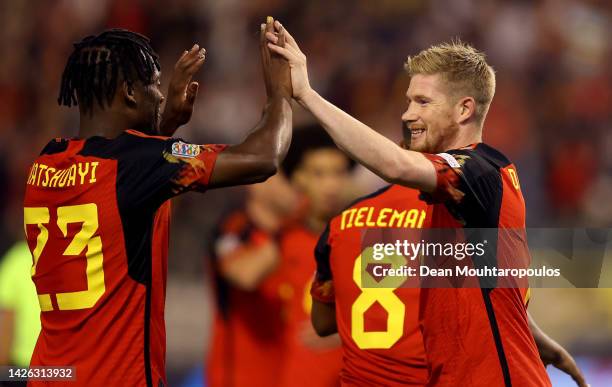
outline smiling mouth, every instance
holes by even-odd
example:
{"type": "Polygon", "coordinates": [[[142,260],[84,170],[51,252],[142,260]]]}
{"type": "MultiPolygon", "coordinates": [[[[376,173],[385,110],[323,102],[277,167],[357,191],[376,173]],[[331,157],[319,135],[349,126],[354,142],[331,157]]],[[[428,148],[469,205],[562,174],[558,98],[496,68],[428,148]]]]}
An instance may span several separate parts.
{"type": "Polygon", "coordinates": [[[418,137],[427,130],[424,128],[414,128],[410,130],[411,134],[411,137],[414,138],[418,137]]]}

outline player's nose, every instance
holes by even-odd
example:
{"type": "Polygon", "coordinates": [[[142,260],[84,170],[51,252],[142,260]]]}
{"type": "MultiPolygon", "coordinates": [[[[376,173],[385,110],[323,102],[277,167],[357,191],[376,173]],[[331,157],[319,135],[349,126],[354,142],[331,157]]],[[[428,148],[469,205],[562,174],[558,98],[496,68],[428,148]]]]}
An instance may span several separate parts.
{"type": "Polygon", "coordinates": [[[418,120],[418,116],[415,112],[414,110],[410,109],[410,107],[408,107],[408,109],[402,114],[401,118],[403,122],[408,123],[414,122],[418,120]]]}

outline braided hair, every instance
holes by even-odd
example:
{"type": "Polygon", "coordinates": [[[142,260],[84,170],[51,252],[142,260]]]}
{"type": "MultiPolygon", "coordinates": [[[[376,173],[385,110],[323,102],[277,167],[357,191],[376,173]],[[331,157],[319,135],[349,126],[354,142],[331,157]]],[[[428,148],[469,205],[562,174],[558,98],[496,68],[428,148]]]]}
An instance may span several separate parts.
{"type": "Polygon", "coordinates": [[[74,50],[68,59],[62,78],[58,101],[59,105],[71,106],[79,104],[85,112],[91,112],[96,101],[102,108],[111,104],[117,88],[120,75],[130,86],[138,80],[145,84],[152,83],[155,70],[160,71],[159,57],[152,48],[147,37],[124,29],[109,29],[96,36],[89,36],[74,45],[74,50]]]}

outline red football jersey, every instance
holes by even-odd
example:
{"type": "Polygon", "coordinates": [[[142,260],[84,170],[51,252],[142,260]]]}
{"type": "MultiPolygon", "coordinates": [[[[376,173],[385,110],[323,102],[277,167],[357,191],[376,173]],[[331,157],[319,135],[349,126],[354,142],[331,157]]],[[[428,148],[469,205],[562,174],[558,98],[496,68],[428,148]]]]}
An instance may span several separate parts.
{"type": "MultiPolygon", "coordinates": [[[[528,290],[526,282],[517,282],[515,286],[499,286],[499,281],[487,278],[481,287],[459,288],[423,288],[421,292],[421,322],[431,375],[428,386],[551,386],[528,325],[526,306],[528,290]]],[[[530,257],[525,235],[525,205],[515,167],[503,154],[483,142],[463,149],[452,150],[436,155],[426,155],[433,163],[438,174],[436,190],[431,194],[423,194],[423,198],[433,205],[428,208],[432,228],[478,229],[492,237],[485,249],[491,261],[501,266],[508,262],[528,264],[530,257]]],[[[476,257],[473,264],[482,264],[476,257]]]]}
{"type": "MultiPolygon", "coordinates": [[[[217,156],[224,146],[203,146],[184,143],[178,139],[146,136],[139,132],[128,130],[113,140],[96,136],[86,139],[55,139],[46,146],[31,167],[24,200],[24,218],[26,237],[33,256],[32,277],[36,287],[41,308],[42,329],[31,360],[31,366],[75,366],[76,382],[53,382],[53,385],[80,386],[161,386],[166,385],[164,305],[165,296],[170,198],[188,190],[206,190],[217,156]]],[[[47,383],[31,381],[29,385],[43,385],[47,383]]]]}
{"type": "Polygon", "coordinates": [[[343,368],[341,374],[342,386],[425,386],[428,375],[424,346],[419,326],[419,287],[386,287],[374,288],[362,287],[362,250],[364,234],[367,230],[403,229],[426,227],[426,203],[418,199],[418,191],[396,185],[391,185],[357,201],[330,222],[326,231],[322,234],[316,249],[317,274],[311,292],[313,298],[321,302],[335,303],[337,327],[343,343],[343,368]]]}
{"type": "Polygon", "coordinates": [[[220,227],[216,231],[211,254],[213,270],[215,274],[215,291],[217,302],[213,326],[212,341],[207,362],[207,384],[212,387],[237,387],[241,386],[262,387],[270,387],[279,386],[280,380],[278,374],[284,361],[286,348],[285,341],[286,311],[284,307],[283,290],[287,285],[277,273],[270,274],[252,291],[241,290],[235,287],[220,275],[218,267],[220,260],[232,260],[246,250],[258,247],[271,240],[272,236],[258,228],[249,218],[244,210],[239,210],[226,215],[220,222],[220,227]]]}
{"type": "Polygon", "coordinates": [[[290,287],[286,289],[288,301],[287,350],[285,362],[280,377],[282,387],[308,387],[312,386],[323,387],[338,386],[342,359],[342,353],[339,343],[330,343],[316,336],[310,322],[311,299],[309,292],[313,280],[316,266],[312,256],[317,243],[317,235],[302,225],[296,225],[283,232],[280,241],[282,260],[279,273],[290,287]]]}

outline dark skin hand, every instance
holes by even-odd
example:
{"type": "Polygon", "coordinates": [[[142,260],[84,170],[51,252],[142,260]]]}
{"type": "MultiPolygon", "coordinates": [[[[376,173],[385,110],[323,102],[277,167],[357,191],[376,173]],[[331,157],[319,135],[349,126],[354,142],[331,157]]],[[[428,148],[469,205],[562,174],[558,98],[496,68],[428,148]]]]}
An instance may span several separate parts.
{"type": "MultiPolygon", "coordinates": [[[[260,49],[267,101],[262,118],[255,128],[242,143],[228,148],[219,154],[211,178],[209,186],[213,188],[241,184],[248,184],[260,182],[275,174],[286,154],[290,145],[292,130],[292,112],[290,103],[292,94],[290,69],[287,61],[279,55],[270,52],[266,42],[265,33],[274,31],[273,19],[269,16],[266,24],[261,26],[260,37],[260,49]]],[[[284,44],[284,30],[278,33],[280,43],[284,44]]]]}
{"type": "MultiPolygon", "coordinates": [[[[584,376],[571,355],[560,345],[545,334],[537,325],[529,313],[528,315],[530,329],[535,340],[540,357],[545,366],[552,365],[556,368],[569,375],[575,381],[577,386],[582,387],[586,387],[590,386],[586,382],[584,376]]],[[[312,312],[311,317],[313,326],[317,334],[322,337],[328,336],[337,332],[335,305],[331,304],[322,303],[313,299],[312,312]]]]}
{"type": "Polygon", "coordinates": [[[191,80],[204,63],[205,59],[206,50],[196,44],[189,50],[185,50],[182,55],[176,63],[168,88],[166,99],[166,103],[160,126],[160,134],[166,136],[172,136],[179,127],[189,122],[191,118],[199,87],[199,83],[191,80]]]}
{"type": "Polygon", "coordinates": [[[335,304],[327,304],[313,299],[312,302],[311,319],[312,325],[316,333],[321,337],[325,337],[337,333],[337,326],[336,317],[335,304]]]}
{"type": "MultiPolygon", "coordinates": [[[[208,187],[213,188],[261,182],[275,174],[278,167],[286,155],[290,144],[292,132],[292,112],[290,103],[292,94],[290,69],[287,61],[279,55],[271,53],[266,43],[265,33],[274,31],[274,20],[269,16],[267,23],[261,26],[260,37],[260,48],[267,99],[262,118],[255,128],[242,143],[226,148],[217,158],[208,187]]],[[[155,73],[151,85],[142,85],[140,81],[130,85],[122,80],[112,102],[107,108],[94,105],[92,112],[86,113],[81,110],[79,136],[83,138],[98,135],[114,139],[127,128],[150,128],[156,124],[150,117],[165,99],[159,88],[159,72],[155,73]]],[[[169,91],[173,100],[168,103],[162,122],[163,129],[155,130],[169,136],[183,123],[187,122],[191,116],[197,88],[190,79],[203,62],[202,54],[196,48],[181,57],[177,63],[169,91]]],[[[281,30],[277,35],[280,42],[284,44],[284,31],[281,30]]]]}
{"type": "Polygon", "coordinates": [[[537,325],[530,314],[528,313],[529,324],[531,332],[534,337],[540,357],[545,366],[550,364],[572,377],[573,379],[579,387],[586,387],[590,386],[587,384],[583,375],[572,356],[560,345],[544,333],[537,325]]]}

